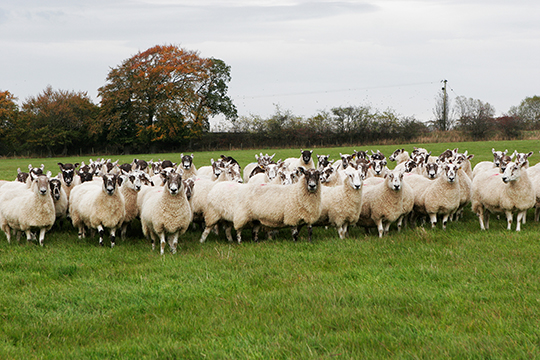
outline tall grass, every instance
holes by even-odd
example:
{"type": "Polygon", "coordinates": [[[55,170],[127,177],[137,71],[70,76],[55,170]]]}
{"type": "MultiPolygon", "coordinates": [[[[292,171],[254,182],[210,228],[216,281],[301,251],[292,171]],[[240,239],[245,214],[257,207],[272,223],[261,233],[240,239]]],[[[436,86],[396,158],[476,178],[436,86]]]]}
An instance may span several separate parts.
{"type": "MultiPolygon", "coordinates": [[[[200,230],[190,230],[181,240],[177,254],[160,256],[143,237],[137,224],[132,226],[125,241],[118,241],[116,248],[99,247],[97,238],[79,239],[70,224],[60,224],[47,235],[43,249],[35,244],[0,241],[0,359],[45,359],[272,358],[533,358],[540,356],[540,283],[540,259],[539,225],[529,220],[520,233],[505,231],[506,221],[492,219],[490,231],[481,232],[476,218],[468,209],[462,222],[449,224],[446,231],[421,227],[409,228],[381,239],[361,228],[352,228],[350,239],[339,240],[335,229],[316,228],[312,244],[306,241],[306,233],[302,232],[300,242],[292,243],[290,232],[285,228],[272,240],[231,244],[221,235],[211,234],[205,244],[199,244],[200,230]]],[[[491,147],[524,150],[537,150],[530,143],[484,144],[485,148],[472,148],[472,144],[444,144],[440,151],[457,146],[481,158],[491,159],[491,147]]],[[[244,162],[252,160],[253,152],[231,154],[244,162]]],[[[37,159],[50,169],[57,159],[37,159]]],[[[351,149],[323,149],[331,151],[351,152],[351,149]]],[[[196,153],[196,157],[217,155],[196,153]]],[[[290,156],[284,150],[278,156],[290,156]]]]}

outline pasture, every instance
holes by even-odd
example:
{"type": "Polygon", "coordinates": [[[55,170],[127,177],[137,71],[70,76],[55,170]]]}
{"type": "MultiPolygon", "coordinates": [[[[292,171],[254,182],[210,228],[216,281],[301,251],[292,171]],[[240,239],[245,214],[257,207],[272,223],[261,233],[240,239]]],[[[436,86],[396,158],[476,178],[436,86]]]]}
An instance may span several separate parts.
{"type": "MultiPolygon", "coordinates": [[[[468,207],[463,220],[449,224],[446,231],[427,227],[405,228],[400,234],[393,229],[389,236],[379,239],[375,230],[367,234],[363,228],[352,228],[348,239],[340,240],[335,229],[314,228],[312,243],[307,242],[307,231],[303,228],[298,242],[292,242],[289,229],[282,229],[276,238],[252,243],[248,231],[242,244],[228,243],[222,235],[211,234],[203,245],[198,242],[201,230],[190,230],[181,237],[177,254],[153,252],[137,226],[130,227],[126,241],[118,240],[115,248],[99,247],[97,237],[78,240],[76,230],[68,223],[58,224],[46,235],[44,247],[26,241],[7,243],[4,234],[0,234],[0,359],[90,359],[225,358],[229,359],[278,358],[535,358],[540,356],[540,225],[534,222],[532,209],[520,233],[506,230],[506,220],[493,217],[488,231],[481,232],[477,219],[468,207]]],[[[388,156],[399,146],[411,151],[414,145],[424,147],[436,154],[455,147],[475,155],[471,163],[492,159],[491,148],[536,152],[529,160],[534,164],[540,161],[539,141],[419,144],[371,146],[355,150],[379,150],[388,156]]],[[[87,162],[87,158],[0,159],[0,178],[14,180],[18,167],[25,171],[29,163],[57,173],[57,162],[87,162]]],[[[224,154],[234,157],[243,166],[254,161],[254,153],[276,153],[275,159],[300,156],[300,149],[254,150],[195,153],[194,164],[199,167],[224,154]]],[[[179,160],[180,154],[110,156],[113,161],[130,162],[135,158],[179,160]]],[[[353,148],[315,148],[313,154],[328,154],[336,160],[341,153],[351,153],[353,148]]]]}

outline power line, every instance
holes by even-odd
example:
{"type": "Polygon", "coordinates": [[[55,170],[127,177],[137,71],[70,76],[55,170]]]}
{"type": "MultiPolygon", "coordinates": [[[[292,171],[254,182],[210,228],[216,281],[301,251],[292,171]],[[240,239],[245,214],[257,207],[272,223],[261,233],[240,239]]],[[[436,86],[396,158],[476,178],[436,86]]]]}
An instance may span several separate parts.
{"type": "Polygon", "coordinates": [[[430,82],[412,83],[396,85],[378,86],[367,87],[353,88],[333,90],[328,90],[305,92],[288,93],[276,94],[262,95],[248,96],[244,95],[239,97],[246,99],[267,98],[274,97],[289,96],[310,95],[319,94],[334,93],[354,91],[365,90],[379,89],[390,88],[403,87],[423,85],[432,84],[436,83],[434,80],[430,82]]]}

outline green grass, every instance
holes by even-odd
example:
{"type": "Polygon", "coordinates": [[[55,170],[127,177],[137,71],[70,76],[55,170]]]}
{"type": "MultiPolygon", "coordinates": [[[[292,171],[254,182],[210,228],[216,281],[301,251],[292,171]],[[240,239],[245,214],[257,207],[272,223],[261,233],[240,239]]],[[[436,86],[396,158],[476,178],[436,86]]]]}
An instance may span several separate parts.
{"type": "MultiPolygon", "coordinates": [[[[75,230],[67,223],[46,234],[44,248],[25,241],[8,243],[0,235],[0,359],[51,359],[262,358],[298,359],[307,358],[534,358],[540,357],[540,259],[539,224],[529,220],[520,233],[506,231],[506,221],[492,218],[490,231],[481,232],[476,217],[467,210],[465,220],[449,224],[447,231],[419,227],[393,233],[382,239],[359,228],[352,228],[350,239],[340,240],[334,229],[315,228],[313,243],[306,242],[306,230],[301,231],[300,242],[294,243],[286,228],[274,240],[255,243],[248,240],[240,245],[227,243],[222,235],[211,234],[205,244],[199,244],[200,230],[190,230],[181,240],[177,254],[161,256],[144,240],[136,223],[129,232],[126,241],[118,241],[116,248],[99,247],[97,237],[79,240],[75,230]]],[[[527,151],[536,150],[535,144],[522,142],[508,143],[433,144],[423,146],[437,153],[456,146],[475,154],[475,160],[491,160],[491,148],[527,151]]],[[[9,159],[16,167],[44,163],[48,169],[59,159],[9,159]]],[[[244,164],[252,160],[255,151],[227,152],[244,164]]],[[[314,153],[349,152],[353,149],[315,149],[314,153]]],[[[299,150],[281,151],[275,156],[285,157],[295,155],[299,150]]],[[[215,157],[220,153],[196,153],[194,158],[215,157]]],[[[398,146],[372,147],[387,154],[398,146]]],[[[134,156],[113,158],[131,160],[134,156]]]]}

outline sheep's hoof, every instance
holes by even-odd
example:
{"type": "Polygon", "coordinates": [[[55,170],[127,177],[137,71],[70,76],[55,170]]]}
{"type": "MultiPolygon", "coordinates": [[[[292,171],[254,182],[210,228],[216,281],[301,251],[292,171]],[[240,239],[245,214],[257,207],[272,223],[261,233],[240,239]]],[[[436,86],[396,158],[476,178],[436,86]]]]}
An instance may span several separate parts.
{"type": "Polygon", "coordinates": [[[176,248],[172,248],[174,249],[171,249],[171,253],[174,254],[176,254],[177,251],[176,248]]]}
{"type": "Polygon", "coordinates": [[[100,239],[99,241],[99,245],[102,246],[104,246],[103,239],[100,239]]]}

